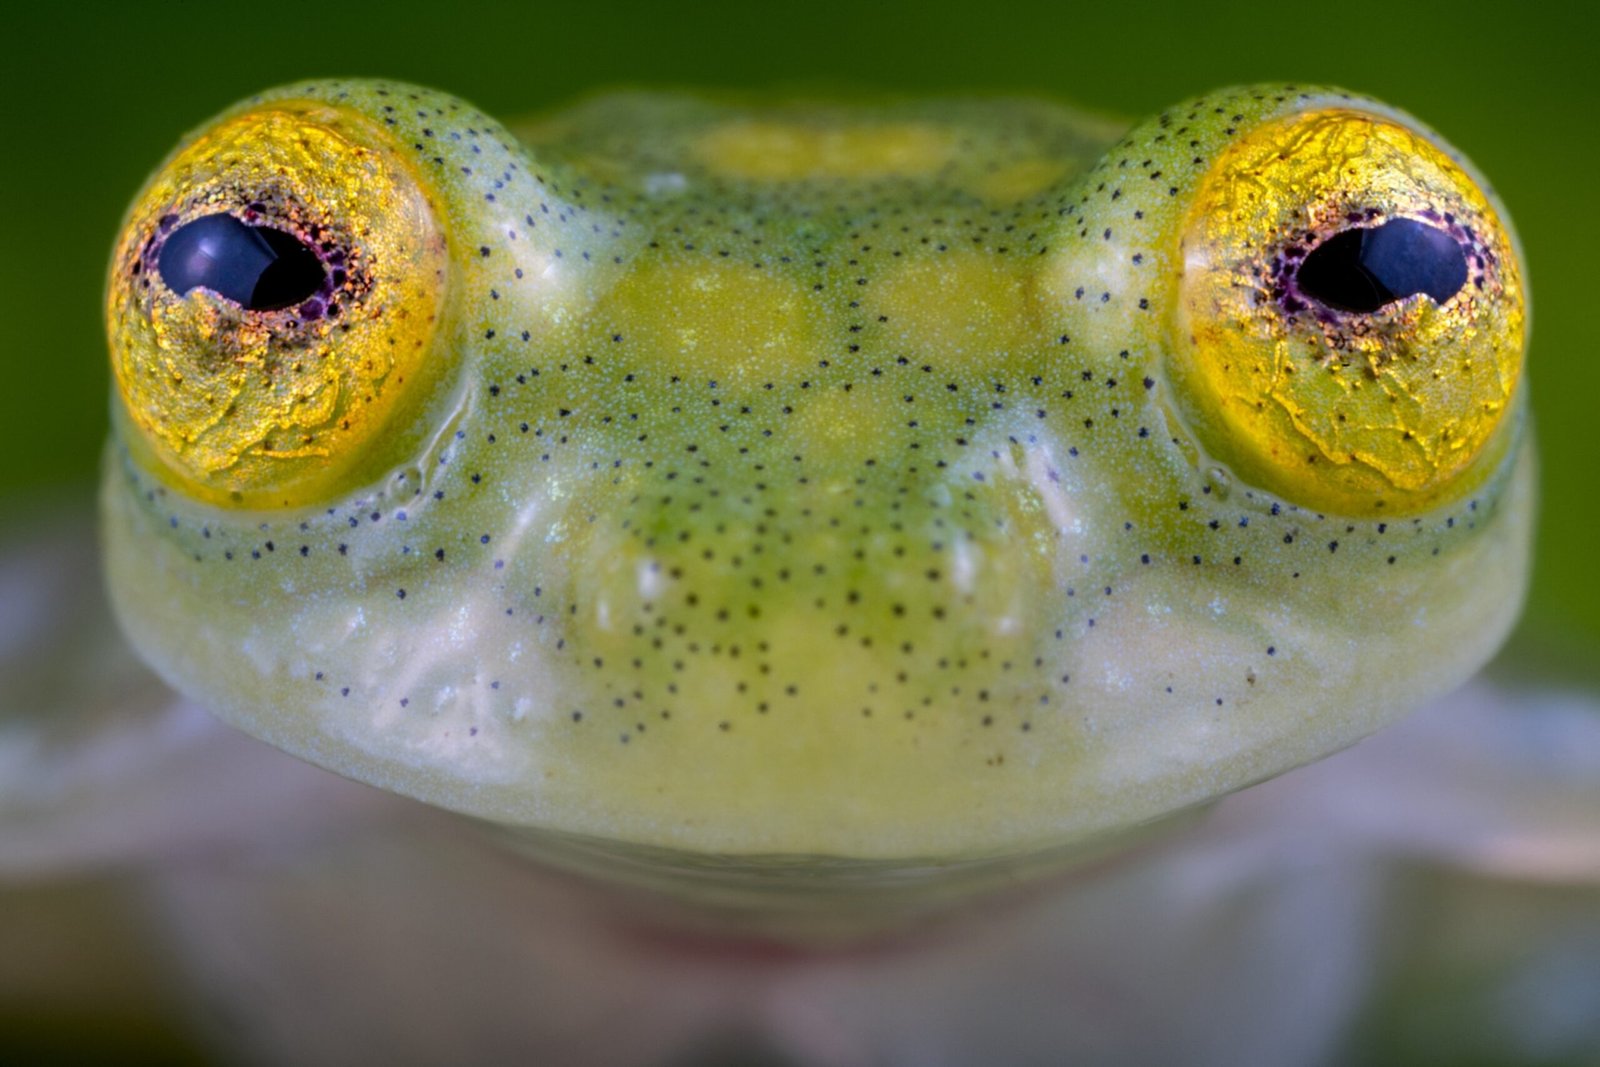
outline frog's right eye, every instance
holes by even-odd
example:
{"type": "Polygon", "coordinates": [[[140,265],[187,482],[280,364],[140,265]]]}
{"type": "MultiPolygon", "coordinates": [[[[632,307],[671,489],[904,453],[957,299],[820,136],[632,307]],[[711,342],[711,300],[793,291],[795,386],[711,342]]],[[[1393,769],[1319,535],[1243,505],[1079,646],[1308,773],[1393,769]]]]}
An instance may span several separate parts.
{"type": "Polygon", "coordinates": [[[185,145],[158,171],[131,210],[112,260],[107,313],[111,360],[134,452],[164,480],[195,498],[242,507],[285,507],[317,502],[368,478],[389,459],[385,433],[416,410],[434,370],[426,358],[440,313],[447,274],[446,242],[411,166],[371,121],[352,110],[312,101],[276,101],[225,119],[185,145]]]}
{"type": "Polygon", "coordinates": [[[1304,506],[1354,517],[1415,513],[1470,493],[1503,456],[1524,353],[1526,318],[1520,263],[1512,237],[1485,191],[1441,145],[1406,124],[1353,108],[1334,107],[1271,119],[1239,136],[1210,162],[1182,228],[1182,265],[1171,344],[1175,392],[1188,423],[1207,451],[1249,481],[1304,506]]]}

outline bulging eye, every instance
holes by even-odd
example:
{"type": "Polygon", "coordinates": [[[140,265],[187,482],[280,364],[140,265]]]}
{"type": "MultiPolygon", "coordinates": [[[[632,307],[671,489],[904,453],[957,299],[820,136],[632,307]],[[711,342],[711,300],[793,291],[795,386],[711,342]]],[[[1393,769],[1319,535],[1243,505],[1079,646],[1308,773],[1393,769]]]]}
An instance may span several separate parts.
{"type": "Polygon", "coordinates": [[[430,372],[427,354],[440,312],[446,277],[446,245],[427,199],[405,160],[390,148],[382,131],[357,112],[314,101],[279,101],[226,118],[185,145],[157,172],[132,208],[113,256],[106,308],[111,361],[133,448],[164,479],[200,499],[246,507],[283,507],[315,502],[377,469],[389,450],[381,446],[383,432],[416,408],[430,372]]]}
{"type": "Polygon", "coordinates": [[[1182,224],[1181,273],[1172,327],[1173,379],[1181,411],[1207,451],[1248,480],[1305,507],[1352,516],[1415,513],[1460,497],[1482,481],[1503,455],[1525,347],[1526,312],[1518,251],[1489,198],[1463,167],[1429,138],[1389,118],[1340,107],[1271,120],[1231,143],[1211,165],[1182,224]]]}

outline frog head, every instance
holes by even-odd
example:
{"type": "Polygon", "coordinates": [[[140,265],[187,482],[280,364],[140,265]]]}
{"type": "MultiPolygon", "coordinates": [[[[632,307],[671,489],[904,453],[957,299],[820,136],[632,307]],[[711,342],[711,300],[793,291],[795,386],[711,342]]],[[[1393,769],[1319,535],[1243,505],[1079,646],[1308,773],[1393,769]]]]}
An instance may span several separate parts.
{"type": "Polygon", "coordinates": [[[166,679],[249,732],[343,774],[481,818],[656,881],[845,888],[945,884],[951,871],[997,871],[1086,849],[1343,747],[1467,677],[1492,653],[1514,618],[1526,580],[1533,488],[1521,369],[1528,321],[1520,255],[1503,211],[1469,163],[1403,113],[1335,90],[1268,85],[1199,97],[1129,129],[1036,100],[752,99],[650,94],[602,96],[511,131],[450,96],[390,82],[311,82],[247,100],[194,133],[162,164],[131,208],[111,261],[107,314],[116,384],[101,503],[112,598],[132,641],[166,679]]]}

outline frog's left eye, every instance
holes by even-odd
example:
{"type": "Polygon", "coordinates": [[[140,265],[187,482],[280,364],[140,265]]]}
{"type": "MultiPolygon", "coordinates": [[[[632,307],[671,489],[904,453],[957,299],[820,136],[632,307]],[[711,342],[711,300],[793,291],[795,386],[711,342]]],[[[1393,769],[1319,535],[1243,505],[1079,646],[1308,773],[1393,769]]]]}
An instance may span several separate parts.
{"type": "Polygon", "coordinates": [[[1211,162],[1182,226],[1182,270],[1172,329],[1173,378],[1180,406],[1204,447],[1246,479],[1307,507],[1349,515],[1413,513],[1459,497],[1481,482],[1503,453],[1525,345],[1526,313],[1518,253],[1491,200],[1457,160],[1422,132],[1384,116],[1338,106],[1268,120],[1234,140],[1211,162]]]}
{"type": "Polygon", "coordinates": [[[200,499],[246,507],[283,507],[316,501],[378,469],[388,457],[384,433],[416,408],[430,371],[426,356],[440,311],[446,272],[446,245],[419,181],[379,128],[358,112],[318,102],[289,100],[246,110],[200,133],[159,170],[132,209],[111,262],[107,312],[112,364],[133,447],[164,479],[200,499]]]}

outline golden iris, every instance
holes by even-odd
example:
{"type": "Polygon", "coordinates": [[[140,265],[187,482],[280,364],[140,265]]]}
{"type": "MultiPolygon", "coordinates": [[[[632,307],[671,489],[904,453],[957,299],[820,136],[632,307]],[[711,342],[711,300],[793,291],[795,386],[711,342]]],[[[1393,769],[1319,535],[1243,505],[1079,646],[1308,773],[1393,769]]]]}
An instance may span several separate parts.
{"type": "Polygon", "coordinates": [[[379,435],[414,410],[446,284],[446,245],[426,196],[408,166],[368,118],[316,101],[278,101],[224,120],[177,150],[136,200],[113,255],[106,303],[111,359],[125,417],[139,432],[126,435],[139,461],[195,498],[245,507],[283,507],[315,502],[379,469],[388,457],[379,435]],[[276,248],[298,267],[297,284],[254,302],[241,289],[207,279],[219,271],[216,244],[193,236],[206,228],[258,244],[268,259],[276,248]],[[173,271],[174,258],[200,266],[173,271]]]}
{"type": "MultiPolygon", "coordinates": [[[[1461,497],[1482,481],[1503,453],[1525,348],[1526,310],[1518,252],[1488,197],[1456,161],[1427,137],[1385,117],[1341,107],[1268,121],[1228,146],[1208,170],[1182,227],[1181,270],[1172,328],[1173,376],[1181,413],[1208,452],[1249,481],[1303,506],[1350,516],[1415,513],[1461,497]],[[1389,238],[1409,246],[1409,255],[1451,256],[1457,277],[1389,290],[1352,256],[1389,238]]],[[[1399,271],[1424,277],[1429,264],[1400,263],[1399,271]]]]}

